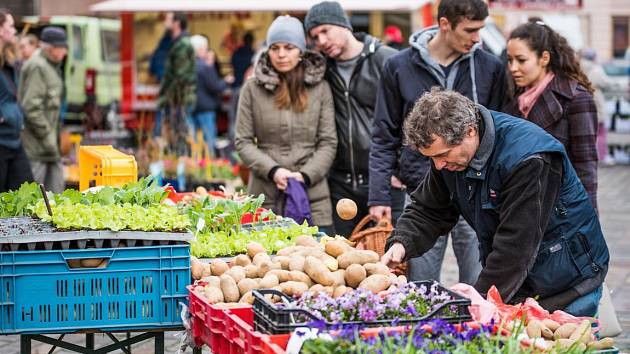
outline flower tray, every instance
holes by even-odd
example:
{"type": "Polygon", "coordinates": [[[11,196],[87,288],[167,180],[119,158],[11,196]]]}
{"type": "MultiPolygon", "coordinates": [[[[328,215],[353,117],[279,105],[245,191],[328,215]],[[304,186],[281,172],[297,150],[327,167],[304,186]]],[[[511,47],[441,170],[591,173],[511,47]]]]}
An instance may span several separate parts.
{"type": "MultiPolygon", "coordinates": [[[[438,284],[437,289],[441,292],[446,292],[451,296],[451,300],[446,301],[438,305],[425,315],[408,319],[382,319],[370,321],[330,322],[325,321],[312,311],[296,307],[294,299],[276,290],[271,289],[257,290],[253,291],[254,299],[253,309],[254,313],[254,326],[256,331],[269,334],[281,334],[290,333],[299,327],[311,327],[312,322],[317,322],[317,326],[333,329],[343,326],[376,327],[387,327],[412,324],[427,320],[439,318],[451,323],[467,322],[472,319],[468,311],[470,300],[456,293],[449,290],[438,284]],[[264,295],[271,295],[280,296],[282,304],[274,304],[264,295]]],[[[419,281],[414,283],[419,287],[424,286],[429,287],[436,284],[432,281],[419,281]]]]}

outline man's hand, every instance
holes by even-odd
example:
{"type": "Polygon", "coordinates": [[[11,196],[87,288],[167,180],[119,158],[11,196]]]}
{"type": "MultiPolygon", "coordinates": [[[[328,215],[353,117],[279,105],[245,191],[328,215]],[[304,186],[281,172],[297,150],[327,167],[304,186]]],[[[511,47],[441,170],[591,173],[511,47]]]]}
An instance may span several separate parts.
{"type": "Polygon", "coordinates": [[[288,183],[287,179],[292,176],[292,172],[284,168],[278,168],[275,172],[273,177],[273,181],[274,181],[278,189],[283,190],[287,189],[286,188],[288,183]]]}
{"type": "Polygon", "coordinates": [[[390,181],[392,187],[395,188],[403,190],[406,189],[406,186],[402,183],[400,179],[393,175],[392,176],[390,181]]]}
{"type": "Polygon", "coordinates": [[[391,207],[389,206],[371,206],[369,209],[369,213],[379,221],[383,218],[387,218],[387,219],[391,220],[391,207]]]}
{"type": "Polygon", "coordinates": [[[305,183],[304,178],[302,174],[303,173],[297,172],[292,172],[290,176],[288,177],[293,177],[295,179],[300,182],[305,183]]]}
{"type": "Polygon", "coordinates": [[[404,246],[400,243],[396,242],[390,248],[381,258],[381,263],[382,263],[393,269],[401,263],[405,255],[405,250],[404,246]]]}

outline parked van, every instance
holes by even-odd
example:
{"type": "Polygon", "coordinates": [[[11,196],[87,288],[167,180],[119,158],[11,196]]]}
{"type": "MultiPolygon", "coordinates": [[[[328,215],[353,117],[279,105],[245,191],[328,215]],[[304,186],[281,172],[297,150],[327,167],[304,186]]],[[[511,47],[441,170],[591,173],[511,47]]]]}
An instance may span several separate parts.
{"type": "Polygon", "coordinates": [[[25,33],[34,33],[38,35],[45,26],[51,25],[61,27],[66,31],[68,38],[68,53],[63,66],[66,92],[67,110],[66,120],[88,120],[88,126],[102,129],[104,120],[109,110],[115,107],[121,96],[120,33],[121,26],[119,19],[111,19],[77,16],[52,16],[50,17],[27,17],[23,18],[25,33]]]}

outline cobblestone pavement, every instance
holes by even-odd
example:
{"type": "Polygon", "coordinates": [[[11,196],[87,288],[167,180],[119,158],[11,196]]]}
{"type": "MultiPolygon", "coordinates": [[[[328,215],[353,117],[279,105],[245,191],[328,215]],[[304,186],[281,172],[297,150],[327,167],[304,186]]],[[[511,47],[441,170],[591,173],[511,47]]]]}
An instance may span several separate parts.
{"type": "MultiPolygon", "coordinates": [[[[606,281],[612,292],[613,303],[624,331],[620,336],[616,338],[617,346],[626,352],[630,352],[630,295],[630,240],[630,167],[626,166],[600,167],[599,174],[599,181],[598,198],[601,221],[611,254],[611,262],[606,281]]],[[[442,282],[448,286],[454,284],[457,280],[457,265],[452,250],[449,244],[442,272],[442,282]]],[[[19,336],[0,336],[0,354],[19,354],[19,336]]],[[[165,337],[165,353],[173,354],[178,352],[180,337],[177,332],[166,332],[165,337]]],[[[149,354],[154,353],[154,344],[152,340],[132,346],[132,354],[149,354]]],[[[46,354],[51,349],[50,345],[34,342],[32,346],[32,354],[46,354]]],[[[103,334],[95,334],[95,347],[99,348],[111,344],[111,340],[103,334]]],[[[81,335],[66,335],[65,340],[82,345],[86,339],[81,335]]],[[[53,353],[60,354],[69,354],[73,352],[57,349],[53,353]]],[[[117,335],[120,340],[124,339],[124,335],[117,335]]],[[[203,354],[209,353],[208,349],[204,348],[203,354]]],[[[193,353],[189,348],[186,353],[193,353]]]]}

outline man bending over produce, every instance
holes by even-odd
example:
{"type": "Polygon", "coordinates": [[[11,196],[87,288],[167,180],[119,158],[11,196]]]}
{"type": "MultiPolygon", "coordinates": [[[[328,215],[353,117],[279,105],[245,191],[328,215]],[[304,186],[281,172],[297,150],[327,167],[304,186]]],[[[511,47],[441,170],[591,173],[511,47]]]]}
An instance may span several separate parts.
{"type": "Polygon", "coordinates": [[[408,145],[431,159],[431,169],[420,187],[411,195],[412,201],[398,221],[396,228],[387,243],[387,251],[381,261],[391,267],[410,258],[420,256],[432,247],[439,236],[449,232],[461,214],[476,232],[480,245],[480,255],[483,268],[474,287],[482,294],[495,284],[504,300],[512,303],[521,302],[527,297],[536,297],[544,308],[551,311],[560,309],[577,316],[593,316],[596,312],[609,262],[609,254],[597,215],[560,142],[534,124],[505,114],[488,110],[456,92],[433,89],[418,100],[404,123],[404,138],[408,145]]]}

